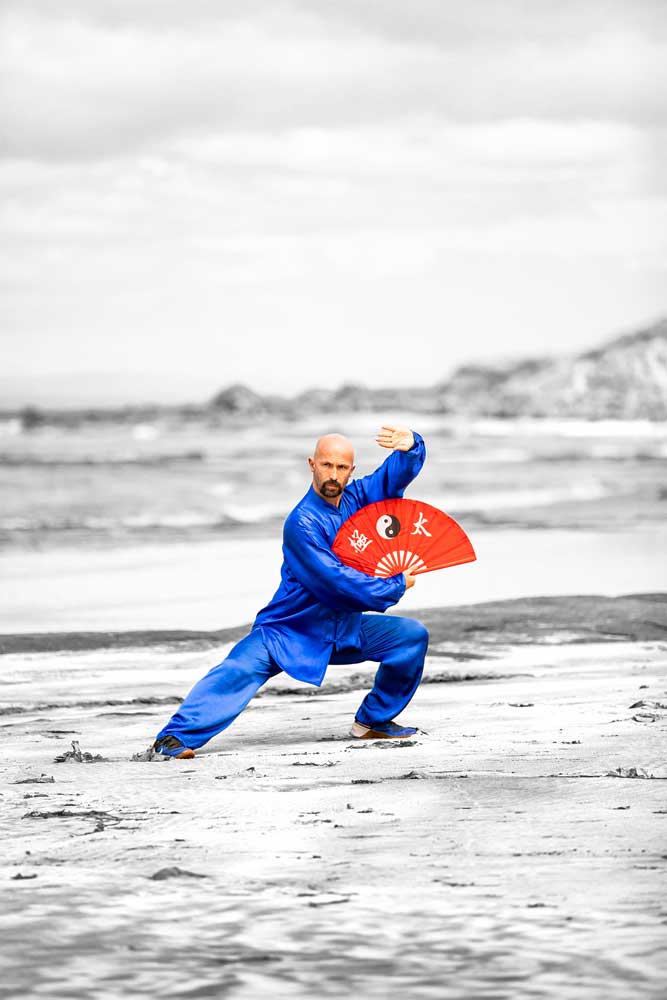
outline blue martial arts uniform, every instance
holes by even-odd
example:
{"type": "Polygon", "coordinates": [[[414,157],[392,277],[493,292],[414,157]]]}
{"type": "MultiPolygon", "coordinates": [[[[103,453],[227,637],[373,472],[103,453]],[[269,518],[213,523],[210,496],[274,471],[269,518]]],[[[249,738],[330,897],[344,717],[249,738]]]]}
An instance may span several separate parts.
{"type": "Polygon", "coordinates": [[[267,679],[282,670],[297,679],[321,686],[328,663],[380,662],[373,689],[365,699],[355,717],[366,726],[388,721],[400,713],[413,695],[421,678],[428,637],[426,629],[416,620],[363,614],[366,610],[382,612],[399,601],[406,589],[403,573],[386,579],[371,577],[343,564],[330,548],[341,525],[361,507],[385,499],[399,497],[421,469],[426,455],[422,437],[414,432],[414,443],[410,451],[393,451],[374,473],[348,484],[341,495],[338,507],[322,498],[312,486],[284,523],[282,581],[270,603],[258,613],[249,635],[236,645],[225,660],[199,681],[158,736],[174,735],[187,747],[196,749],[229,725],[267,679]]]}

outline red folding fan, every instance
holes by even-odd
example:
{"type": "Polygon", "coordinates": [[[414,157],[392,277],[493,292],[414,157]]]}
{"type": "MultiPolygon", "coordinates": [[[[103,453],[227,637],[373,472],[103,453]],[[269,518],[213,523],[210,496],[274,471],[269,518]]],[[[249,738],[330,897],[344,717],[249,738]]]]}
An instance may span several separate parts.
{"type": "Polygon", "coordinates": [[[387,577],[407,571],[411,576],[477,560],[469,539],[459,524],[448,515],[433,506],[417,500],[403,498],[377,502],[361,508],[340,527],[331,549],[345,564],[372,576],[387,577]]]}

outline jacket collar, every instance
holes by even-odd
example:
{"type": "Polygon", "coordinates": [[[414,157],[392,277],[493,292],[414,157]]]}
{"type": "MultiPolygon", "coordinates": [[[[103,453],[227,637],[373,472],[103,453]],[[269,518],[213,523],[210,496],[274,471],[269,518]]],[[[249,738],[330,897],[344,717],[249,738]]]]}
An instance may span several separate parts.
{"type": "Polygon", "coordinates": [[[339,507],[334,506],[336,505],[331,504],[318,494],[312,485],[311,486],[307,495],[316,506],[338,515],[342,517],[342,513],[339,507]]]}

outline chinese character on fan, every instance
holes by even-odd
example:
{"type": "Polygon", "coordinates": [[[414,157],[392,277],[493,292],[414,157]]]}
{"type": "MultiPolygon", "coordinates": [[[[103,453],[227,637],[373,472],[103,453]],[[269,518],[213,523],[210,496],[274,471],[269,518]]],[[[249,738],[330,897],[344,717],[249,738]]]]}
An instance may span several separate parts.
{"type": "Polygon", "coordinates": [[[349,539],[351,545],[358,553],[362,553],[372,542],[373,540],[368,538],[365,534],[361,533],[358,529],[355,529],[352,535],[349,539]]]}
{"type": "Polygon", "coordinates": [[[429,537],[432,537],[430,532],[424,527],[428,523],[428,519],[424,518],[423,512],[420,511],[417,522],[413,522],[415,530],[410,534],[414,535],[418,535],[422,534],[429,537]]]}

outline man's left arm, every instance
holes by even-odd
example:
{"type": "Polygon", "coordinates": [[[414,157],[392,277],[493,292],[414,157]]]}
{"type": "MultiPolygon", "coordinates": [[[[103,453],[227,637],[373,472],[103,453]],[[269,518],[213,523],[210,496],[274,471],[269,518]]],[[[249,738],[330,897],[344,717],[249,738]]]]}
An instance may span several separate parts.
{"type": "Polygon", "coordinates": [[[383,425],[375,440],[381,447],[392,449],[392,453],[375,472],[351,483],[347,490],[355,493],[361,507],[385,499],[401,497],[405,489],[421,470],[426,456],[426,448],[422,437],[409,429],[392,425],[383,425]]]}

